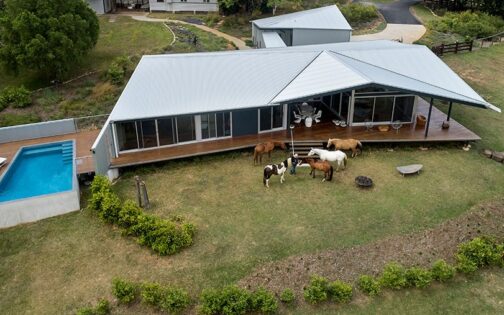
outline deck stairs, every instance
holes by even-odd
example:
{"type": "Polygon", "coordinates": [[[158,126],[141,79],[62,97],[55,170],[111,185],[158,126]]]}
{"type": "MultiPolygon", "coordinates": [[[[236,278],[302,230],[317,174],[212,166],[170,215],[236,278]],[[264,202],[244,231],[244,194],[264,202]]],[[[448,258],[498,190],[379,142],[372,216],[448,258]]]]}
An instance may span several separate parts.
{"type": "MultiPolygon", "coordinates": [[[[326,149],[326,142],[324,141],[294,141],[293,145],[295,154],[298,154],[299,158],[304,158],[308,157],[308,152],[312,149],[310,148],[326,149]]],[[[289,143],[290,151],[292,151],[292,145],[293,144],[289,143]]]]}
{"type": "Polygon", "coordinates": [[[62,151],[63,163],[65,164],[69,164],[73,162],[73,143],[69,142],[70,143],[63,143],[61,147],[62,147],[62,151]]]}

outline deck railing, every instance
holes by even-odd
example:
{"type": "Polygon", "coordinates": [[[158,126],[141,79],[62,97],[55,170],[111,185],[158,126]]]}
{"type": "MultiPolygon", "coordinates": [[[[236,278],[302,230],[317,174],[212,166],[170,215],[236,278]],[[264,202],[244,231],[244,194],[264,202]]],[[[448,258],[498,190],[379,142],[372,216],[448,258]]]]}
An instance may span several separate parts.
{"type": "Polygon", "coordinates": [[[100,115],[86,116],[74,118],[74,122],[76,131],[78,132],[84,130],[92,130],[101,129],[104,125],[109,115],[110,114],[102,114],[100,115]]]}

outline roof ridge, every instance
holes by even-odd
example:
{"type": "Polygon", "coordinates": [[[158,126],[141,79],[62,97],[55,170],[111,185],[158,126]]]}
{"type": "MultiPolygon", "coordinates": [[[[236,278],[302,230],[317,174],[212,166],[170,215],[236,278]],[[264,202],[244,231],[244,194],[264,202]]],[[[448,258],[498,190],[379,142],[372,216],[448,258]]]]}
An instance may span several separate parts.
{"type": "MultiPolygon", "coordinates": [[[[386,68],[371,64],[371,63],[361,60],[357,58],[348,56],[343,53],[339,52],[334,52],[333,50],[333,53],[356,61],[388,72],[393,73],[400,76],[431,86],[454,94],[459,95],[464,97],[475,101],[481,104],[482,103],[481,101],[469,96],[452,91],[442,87],[437,86],[437,85],[413,78],[407,75],[403,74],[397,72],[386,68]]],[[[491,105],[491,104],[487,102],[483,99],[484,103],[488,104],[486,105],[491,105]]]]}
{"type": "MultiPolygon", "coordinates": [[[[357,72],[362,76],[368,80],[368,81],[373,82],[374,82],[373,80],[359,70],[352,66],[346,63],[342,60],[338,58],[338,62],[339,61],[345,64],[345,66],[349,67],[353,70],[357,72]]],[[[337,53],[330,50],[323,50],[330,53],[329,55],[333,58],[339,56],[332,56],[337,53]]]]}

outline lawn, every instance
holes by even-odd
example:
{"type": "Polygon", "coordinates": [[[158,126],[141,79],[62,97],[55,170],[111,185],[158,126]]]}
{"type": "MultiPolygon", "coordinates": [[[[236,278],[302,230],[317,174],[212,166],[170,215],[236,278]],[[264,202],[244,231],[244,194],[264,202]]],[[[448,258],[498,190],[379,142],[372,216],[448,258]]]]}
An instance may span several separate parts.
{"type": "MultiPolygon", "coordinates": [[[[133,239],[121,236],[120,231],[104,224],[87,210],[0,231],[0,308],[5,314],[34,313],[47,314],[68,313],[101,297],[111,298],[110,283],[113,277],[120,276],[137,281],[157,281],[187,288],[194,297],[204,288],[236,282],[264,263],[290,256],[369,243],[390,236],[420,231],[465,213],[473,206],[485,201],[500,198],[504,193],[504,169],[502,165],[482,157],[475,149],[465,153],[458,145],[433,146],[430,151],[421,151],[414,147],[366,147],[362,155],[349,161],[348,170],[335,174],[334,181],[325,183],[309,177],[305,168],[296,176],[287,175],[287,182],[281,185],[277,176],[270,181],[270,190],[263,187],[261,181],[261,167],[253,167],[250,152],[236,152],[147,166],[126,172],[113,187],[123,198],[134,198],[134,175],[139,175],[145,180],[153,207],[148,211],[162,217],[182,215],[199,227],[194,245],[178,254],[168,257],[159,257],[136,244],[133,239]],[[417,162],[424,164],[426,170],[419,176],[403,178],[395,172],[396,165],[417,162]],[[372,190],[362,191],[354,187],[353,178],[361,173],[372,176],[376,184],[372,190]]],[[[415,313],[503,313],[503,270],[488,270],[470,278],[461,278],[449,284],[420,291],[387,292],[383,297],[354,302],[344,307],[296,309],[297,313],[415,313]]],[[[490,100],[499,106],[503,104],[502,77],[481,68],[496,69],[503,55],[502,45],[472,53],[451,56],[445,60],[490,100]]],[[[484,138],[481,146],[492,145],[504,150],[504,117],[489,111],[456,106],[453,116],[484,138]]],[[[119,308],[119,313],[130,314],[152,312],[139,303],[131,308],[119,308]]],[[[274,161],[282,160],[286,153],[278,151],[272,156],[274,161]]]]}

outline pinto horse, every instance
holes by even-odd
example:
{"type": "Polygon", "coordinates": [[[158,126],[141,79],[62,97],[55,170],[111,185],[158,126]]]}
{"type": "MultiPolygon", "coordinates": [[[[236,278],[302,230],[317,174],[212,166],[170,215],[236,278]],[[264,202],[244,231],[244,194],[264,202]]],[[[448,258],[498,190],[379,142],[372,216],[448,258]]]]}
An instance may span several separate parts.
{"type": "Polygon", "coordinates": [[[261,143],[256,145],[254,151],[254,165],[256,165],[256,163],[262,163],[262,156],[264,153],[268,153],[268,156],[271,160],[271,151],[273,151],[275,147],[279,147],[284,150],[286,149],[286,146],[284,142],[274,141],[268,141],[270,142],[261,143]]]}
{"type": "Polygon", "coordinates": [[[346,140],[340,139],[335,138],[333,139],[328,139],[327,145],[327,149],[334,145],[336,151],[337,150],[352,150],[352,158],[356,156],[357,152],[357,148],[362,154],[362,145],[360,141],[355,139],[344,139],[346,140]]]}
{"type": "Polygon", "coordinates": [[[312,158],[308,158],[304,160],[310,165],[311,169],[310,175],[312,175],[314,179],[315,177],[315,170],[319,170],[324,172],[324,177],[322,181],[331,181],[333,176],[333,168],[328,161],[316,161],[312,158]]]}
{"type": "Polygon", "coordinates": [[[268,189],[269,187],[269,180],[272,175],[277,175],[281,176],[280,179],[280,183],[283,183],[285,180],[284,176],[286,171],[287,171],[289,163],[288,160],[286,160],[279,164],[266,165],[264,168],[263,177],[263,183],[268,189]]]}
{"type": "Polygon", "coordinates": [[[320,149],[312,148],[308,154],[308,156],[318,155],[322,161],[327,161],[331,162],[335,161],[337,162],[337,166],[336,171],[338,171],[341,165],[342,166],[343,164],[343,168],[346,168],[347,160],[347,155],[343,152],[338,150],[336,151],[331,151],[320,149]]]}

